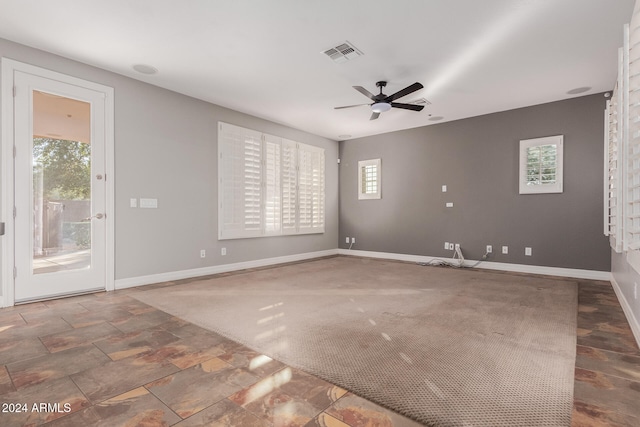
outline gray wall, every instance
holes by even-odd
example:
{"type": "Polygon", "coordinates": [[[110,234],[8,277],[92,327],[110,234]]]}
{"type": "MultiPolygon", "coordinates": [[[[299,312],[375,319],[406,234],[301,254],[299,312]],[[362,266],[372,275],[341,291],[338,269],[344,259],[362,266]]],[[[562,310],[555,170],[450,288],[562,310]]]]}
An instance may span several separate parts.
{"type": "Polygon", "coordinates": [[[185,96],[116,74],[0,39],[0,56],[9,58],[113,87],[115,91],[115,256],[116,279],[120,279],[331,249],[335,249],[338,236],[338,170],[336,162],[339,147],[336,142],[185,96]],[[217,242],[217,121],[223,121],[325,148],[326,166],[326,230],[324,234],[224,241],[217,242]],[[158,198],[159,209],[133,209],[129,207],[129,198],[158,198]],[[200,249],[207,250],[207,258],[200,259],[200,249]],[[227,247],[227,255],[221,258],[220,249],[227,247]]]}
{"type": "Polygon", "coordinates": [[[453,253],[444,249],[444,241],[460,243],[466,259],[480,259],[487,245],[493,245],[494,251],[489,261],[605,271],[610,271],[610,253],[607,239],[603,235],[603,115],[605,100],[603,94],[593,95],[381,135],[340,142],[340,248],[346,248],[345,237],[357,237],[353,249],[430,256],[451,257],[453,253]],[[564,134],[564,193],[558,194],[518,195],[518,172],[519,140],[564,134]],[[382,200],[359,200],[357,196],[357,161],[373,158],[382,158],[382,200]],[[501,245],[509,246],[509,255],[500,254],[501,245]],[[525,246],[532,247],[533,256],[524,256],[525,246]],[[445,208],[445,202],[454,202],[454,208],[445,208]],[[441,193],[441,185],[447,185],[448,193],[441,193]]]}

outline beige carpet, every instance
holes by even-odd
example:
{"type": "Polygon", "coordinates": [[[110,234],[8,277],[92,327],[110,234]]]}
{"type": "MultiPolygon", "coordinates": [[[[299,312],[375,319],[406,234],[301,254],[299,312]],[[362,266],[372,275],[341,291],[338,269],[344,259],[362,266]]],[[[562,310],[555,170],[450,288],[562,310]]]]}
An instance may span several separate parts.
{"type": "Polygon", "coordinates": [[[203,280],[136,293],[135,298],[239,342],[290,365],[304,370],[427,425],[442,426],[569,426],[571,419],[576,338],[577,286],[573,281],[480,271],[463,270],[348,257],[338,257],[203,280]]]}

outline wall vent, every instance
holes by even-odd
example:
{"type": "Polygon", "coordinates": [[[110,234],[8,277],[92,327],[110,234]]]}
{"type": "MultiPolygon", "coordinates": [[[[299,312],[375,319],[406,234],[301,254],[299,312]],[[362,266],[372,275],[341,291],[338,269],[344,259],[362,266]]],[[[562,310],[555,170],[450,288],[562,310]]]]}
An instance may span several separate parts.
{"type": "Polygon", "coordinates": [[[349,60],[352,60],[364,54],[350,43],[346,41],[339,45],[323,51],[323,53],[333,60],[336,63],[343,63],[349,60]]]}

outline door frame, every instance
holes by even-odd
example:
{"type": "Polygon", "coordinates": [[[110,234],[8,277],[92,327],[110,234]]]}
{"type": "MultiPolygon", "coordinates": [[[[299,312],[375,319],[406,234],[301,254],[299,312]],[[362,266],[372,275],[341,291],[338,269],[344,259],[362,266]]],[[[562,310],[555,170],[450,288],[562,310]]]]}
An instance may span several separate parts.
{"type": "Polygon", "coordinates": [[[114,130],[114,89],[107,86],[3,57],[0,59],[1,71],[1,101],[0,110],[2,130],[0,156],[0,176],[1,180],[0,193],[0,221],[5,223],[5,235],[0,237],[0,263],[2,272],[0,276],[1,289],[0,306],[6,307],[15,305],[15,282],[14,277],[15,255],[15,223],[13,215],[15,203],[14,142],[14,72],[19,71],[70,84],[88,88],[103,93],[105,97],[105,163],[106,207],[105,211],[106,229],[106,258],[105,262],[106,270],[106,291],[113,291],[115,287],[115,240],[114,219],[115,211],[114,202],[115,186],[114,161],[115,157],[114,130]]]}

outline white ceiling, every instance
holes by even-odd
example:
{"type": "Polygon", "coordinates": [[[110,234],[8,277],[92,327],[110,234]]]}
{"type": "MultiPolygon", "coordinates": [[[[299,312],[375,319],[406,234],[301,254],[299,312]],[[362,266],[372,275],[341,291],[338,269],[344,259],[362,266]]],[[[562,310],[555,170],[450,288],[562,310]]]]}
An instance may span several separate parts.
{"type": "Polygon", "coordinates": [[[616,80],[617,48],[622,45],[622,26],[630,20],[634,0],[197,0],[181,1],[169,0],[0,0],[0,38],[18,42],[246,113],[332,139],[344,139],[340,135],[365,136],[432,124],[430,117],[443,116],[446,121],[611,90],[616,80]],[[372,122],[368,106],[334,111],[335,106],[365,103],[369,100],[350,86],[359,85],[376,94],[375,81],[388,80],[386,95],[420,81],[426,88],[397,102],[424,97],[432,103],[421,112],[393,109],[372,122]],[[365,54],[344,64],[333,63],[322,51],[348,40],[365,54]],[[131,69],[134,64],[147,64],[159,69],[156,75],[143,75],[131,69]],[[580,95],[568,95],[569,90],[585,86],[593,89],[580,95]]]}

